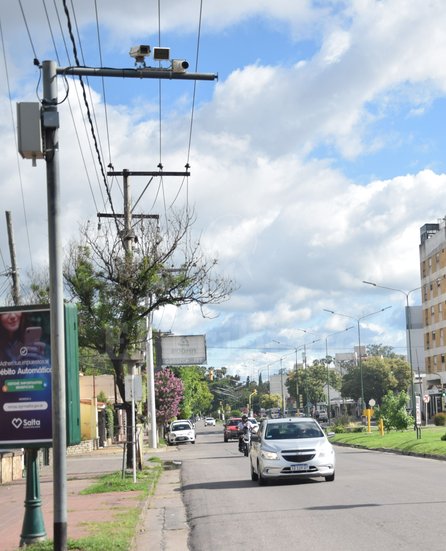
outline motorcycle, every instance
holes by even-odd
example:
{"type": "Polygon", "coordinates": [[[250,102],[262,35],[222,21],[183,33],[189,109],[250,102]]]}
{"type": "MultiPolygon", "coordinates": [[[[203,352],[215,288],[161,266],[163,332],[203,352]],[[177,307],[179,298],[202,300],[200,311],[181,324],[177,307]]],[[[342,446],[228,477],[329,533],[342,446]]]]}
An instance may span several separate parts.
{"type": "Polygon", "coordinates": [[[249,454],[250,447],[251,443],[251,432],[249,428],[245,427],[240,435],[240,439],[239,450],[240,451],[247,457],[249,454]]]}

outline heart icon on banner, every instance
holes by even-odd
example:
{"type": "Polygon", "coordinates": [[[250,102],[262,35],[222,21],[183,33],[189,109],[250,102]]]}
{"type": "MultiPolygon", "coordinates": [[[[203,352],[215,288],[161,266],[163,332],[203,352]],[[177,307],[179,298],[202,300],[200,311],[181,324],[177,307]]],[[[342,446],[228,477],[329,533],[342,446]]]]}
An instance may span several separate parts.
{"type": "Polygon", "coordinates": [[[17,429],[22,425],[22,419],[18,418],[14,418],[12,421],[13,426],[17,429]]]}

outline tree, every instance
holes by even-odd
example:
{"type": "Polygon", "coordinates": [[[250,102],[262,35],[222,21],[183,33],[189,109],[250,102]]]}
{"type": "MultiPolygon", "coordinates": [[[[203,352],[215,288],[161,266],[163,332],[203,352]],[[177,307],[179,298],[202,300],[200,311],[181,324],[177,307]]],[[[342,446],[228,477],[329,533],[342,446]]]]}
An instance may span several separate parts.
{"type": "Polygon", "coordinates": [[[382,405],[377,410],[376,414],[378,419],[382,419],[386,431],[395,430],[406,430],[414,424],[414,418],[407,412],[407,406],[409,399],[405,390],[397,394],[391,391],[388,391],[382,400],[382,405]]]}
{"type": "MultiPolygon", "coordinates": [[[[201,250],[199,242],[192,242],[188,234],[194,220],[188,211],[173,216],[168,222],[168,227],[162,234],[158,225],[144,219],[133,228],[132,243],[137,243],[133,250],[128,244],[129,236],[122,233],[118,234],[111,225],[106,231],[92,229],[88,225],[81,229],[81,242],[72,243],[68,253],[64,269],[67,291],[71,300],[77,303],[79,314],[79,344],[108,356],[114,370],[116,383],[130,421],[131,404],[125,401],[125,376],[135,361],[141,360],[141,352],[145,335],[145,319],[157,309],[166,305],[179,306],[194,303],[199,305],[204,316],[204,307],[209,304],[217,304],[228,299],[234,287],[232,281],[214,274],[217,260],[207,260],[201,250]],[[127,245],[122,247],[121,236],[127,245]]],[[[128,465],[132,458],[128,453],[128,465]]],[[[132,423],[128,422],[129,432],[132,423]]]]}
{"type": "Polygon", "coordinates": [[[260,407],[267,409],[281,407],[282,403],[282,399],[281,395],[277,394],[262,394],[259,398],[260,407]]]}
{"type": "Polygon", "coordinates": [[[325,393],[325,388],[328,382],[332,388],[339,389],[341,383],[339,374],[335,370],[328,368],[326,358],[319,360],[314,360],[312,365],[304,369],[293,370],[288,376],[286,383],[290,395],[301,407],[310,403],[315,404],[321,402],[326,402],[328,398],[325,393]],[[302,405],[296,395],[296,389],[302,397],[302,405]],[[296,386],[296,375],[297,377],[297,389],[296,386]]]}
{"type": "MultiPolygon", "coordinates": [[[[396,357],[389,358],[371,357],[362,361],[362,366],[364,399],[367,404],[370,399],[375,399],[377,403],[380,403],[383,397],[389,390],[398,392],[407,389],[411,380],[411,372],[410,367],[403,359],[396,357]]],[[[341,390],[342,396],[352,398],[358,401],[361,396],[361,379],[359,365],[349,369],[343,378],[341,390]]]]}
{"type": "Polygon", "coordinates": [[[393,351],[393,347],[380,344],[370,344],[372,345],[367,345],[366,350],[367,352],[367,356],[371,356],[391,358],[398,357],[393,351]]]}
{"type": "Polygon", "coordinates": [[[183,397],[180,406],[180,416],[187,419],[202,412],[207,412],[212,403],[213,397],[204,378],[204,369],[197,366],[184,366],[177,368],[173,368],[173,370],[181,380],[183,384],[183,397]]]}
{"type": "Polygon", "coordinates": [[[165,425],[172,419],[178,415],[180,403],[183,397],[183,383],[170,369],[166,368],[158,371],[155,374],[154,381],[155,391],[156,419],[158,425],[165,425]]]}

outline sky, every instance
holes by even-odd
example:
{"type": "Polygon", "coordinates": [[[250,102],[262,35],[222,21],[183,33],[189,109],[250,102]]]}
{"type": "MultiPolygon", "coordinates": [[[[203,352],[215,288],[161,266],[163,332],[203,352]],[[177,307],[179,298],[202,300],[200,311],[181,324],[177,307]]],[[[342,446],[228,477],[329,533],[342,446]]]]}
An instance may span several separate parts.
{"type": "MultiPolygon", "coordinates": [[[[167,308],[155,314],[154,328],[180,335],[206,334],[208,366],[228,368],[228,373],[257,378],[300,361],[305,347],[308,360],[350,351],[359,344],[382,344],[403,355],[406,351],[404,309],[407,293],[420,286],[419,258],[420,226],[444,218],[446,199],[446,3],[442,0],[298,0],[225,0],[135,0],[129,5],[116,0],[66,0],[81,66],[134,68],[129,49],[137,45],[170,47],[171,59],[187,59],[190,73],[218,74],[218,80],[204,81],[104,78],[89,78],[86,85],[106,167],[110,162],[115,170],[154,171],[161,162],[165,171],[182,171],[189,163],[191,174],[185,185],[183,178],[164,178],[162,192],[157,193],[158,184],[149,186],[135,212],[167,214],[169,207],[193,206],[196,218],[193,230],[208,258],[218,258],[217,272],[234,280],[238,287],[227,302],[207,309],[205,318],[197,307],[167,308]],[[399,291],[365,286],[364,279],[399,291]]],[[[27,0],[0,2],[1,41],[0,62],[0,201],[3,220],[0,224],[0,274],[8,273],[10,260],[4,211],[11,211],[20,277],[48,266],[48,245],[45,161],[23,160],[17,150],[16,103],[42,100],[41,71],[32,61],[55,60],[61,68],[76,64],[62,2],[27,0]]],[[[110,212],[87,122],[78,79],[59,77],[60,161],[63,243],[79,236],[80,224],[97,224],[97,212],[110,212]]],[[[122,210],[122,185],[114,180],[110,188],[116,213],[122,210]]],[[[139,197],[148,181],[137,177],[131,180],[132,198],[139,197]]],[[[7,302],[10,278],[0,275],[0,304],[7,302]]],[[[420,304],[420,291],[409,293],[410,304],[420,304]]],[[[157,68],[157,62],[147,57],[146,64],[157,68]]]]}

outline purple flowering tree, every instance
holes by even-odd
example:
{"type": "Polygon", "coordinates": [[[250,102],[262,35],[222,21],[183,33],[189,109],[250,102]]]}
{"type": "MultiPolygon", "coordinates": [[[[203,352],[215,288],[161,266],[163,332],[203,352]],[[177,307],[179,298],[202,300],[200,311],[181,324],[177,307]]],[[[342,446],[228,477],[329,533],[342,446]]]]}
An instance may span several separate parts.
{"type": "Polygon", "coordinates": [[[183,384],[180,378],[176,377],[174,373],[170,369],[166,368],[156,372],[154,380],[155,392],[155,398],[157,425],[161,427],[168,423],[172,418],[177,416],[179,412],[179,405],[183,397],[183,384]]]}

